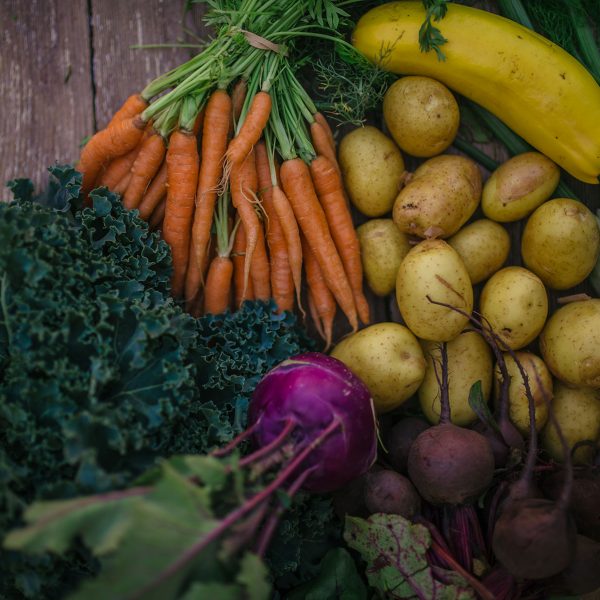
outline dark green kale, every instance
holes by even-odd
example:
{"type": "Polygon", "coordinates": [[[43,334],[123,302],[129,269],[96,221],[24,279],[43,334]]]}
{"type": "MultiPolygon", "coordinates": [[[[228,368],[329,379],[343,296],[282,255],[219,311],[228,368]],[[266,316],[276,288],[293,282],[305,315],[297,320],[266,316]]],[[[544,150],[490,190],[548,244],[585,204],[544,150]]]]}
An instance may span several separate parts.
{"type": "MultiPolygon", "coordinates": [[[[22,507],[36,499],[67,498],[126,486],[159,458],[179,453],[204,452],[244,428],[247,402],[261,374],[282,360],[311,346],[291,314],[277,315],[271,303],[248,303],[239,312],[196,320],[183,312],[170,297],[171,258],[168,246],[137,217],[137,212],[124,210],[118,197],[102,187],[91,194],[91,206],[82,208],[78,199],[82,177],[70,167],[52,168],[53,180],[45,195],[35,198],[31,183],[24,179],[9,183],[16,200],[0,204],[0,537],[20,523],[22,507]]],[[[32,558],[0,550],[0,561],[6,568],[0,581],[0,598],[59,598],[83,576],[97,569],[83,545],[66,559],[44,556],[32,558]]]]}

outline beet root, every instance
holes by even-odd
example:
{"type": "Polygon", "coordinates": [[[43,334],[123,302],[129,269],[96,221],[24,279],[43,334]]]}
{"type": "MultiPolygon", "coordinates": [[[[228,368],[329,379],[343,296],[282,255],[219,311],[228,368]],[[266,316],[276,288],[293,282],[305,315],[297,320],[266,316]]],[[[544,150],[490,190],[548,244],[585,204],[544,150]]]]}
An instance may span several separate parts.
{"type": "Polygon", "coordinates": [[[501,435],[480,421],[478,421],[473,427],[473,429],[484,436],[490,444],[494,457],[496,469],[506,466],[510,454],[510,450],[501,435]]]}
{"type": "Polygon", "coordinates": [[[567,568],[558,575],[555,580],[559,593],[567,595],[572,595],[576,596],[591,593],[600,587],[600,543],[593,540],[582,535],[577,535],[573,559],[567,568]]]}
{"type": "Polygon", "coordinates": [[[418,436],[424,431],[430,427],[429,423],[422,419],[414,417],[407,417],[397,422],[390,430],[386,438],[386,445],[388,452],[387,459],[392,467],[397,471],[401,473],[406,473],[410,448],[418,436]]]}
{"type": "Polygon", "coordinates": [[[376,513],[397,514],[409,519],[416,515],[420,511],[421,500],[413,485],[406,477],[392,470],[383,470],[369,473],[366,478],[365,497],[365,504],[370,514],[376,513]]]}
{"type": "Polygon", "coordinates": [[[419,435],[410,449],[408,465],[409,477],[423,498],[432,504],[462,504],[475,499],[489,487],[494,473],[494,457],[489,443],[485,437],[475,431],[459,427],[449,423],[432,426],[419,435]]]}
{"type": "Polygon", "coordinates": [[[544,579],[555,575],[567,567],[573,558],[575,546],[576,531],[574,523],[567,512],[557,507],[556,503],[545,499],[527,497],[507,500],[497,521],[494,528],[492,547],[498,560],[515,577],[525,579],[544,579]]]}

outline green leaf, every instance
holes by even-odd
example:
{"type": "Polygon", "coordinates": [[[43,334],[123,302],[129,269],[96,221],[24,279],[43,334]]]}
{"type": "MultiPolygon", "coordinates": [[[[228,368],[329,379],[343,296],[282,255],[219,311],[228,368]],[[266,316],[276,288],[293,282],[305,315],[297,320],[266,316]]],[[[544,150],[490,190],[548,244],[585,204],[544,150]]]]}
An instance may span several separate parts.
{"type": "Polygon", "coordinates": [[[287,600],[367,600],[367,594],[366,587],[358,573],[354,561],[348,552],[343,548],[336,548],[329,551],[323,560],[317,577],[305,584],[295,589],[286,596],[287,600]]]}
{"type": "Polygon", "coordinates": [[[245,591],[243,598],[247,600],[269,600],[271,593],[271,586],[269,580],[269,574],[264,562],[256,555],[249,552],[245,553],[240,562],[240,569],[237,576],[237,581],[244,587],[245,591]]]}
{"type": "Polygon", "coordinates": [[[454,584],[448,585],[436,579],[427,561],[426,553],[431,543],[429,531],[422,525],[414,524],[400,516],[377,513],[366,519],[347,516],[344,537],[349,546],[358,551],[367,563],[366,573],[370,585],[382,596],[390,599],[419,598],[436,598],[468,600],[474,600],[476,596],[466,583],[460,587],[454,584]]]}
{"type": "Polygon", "coordinates": [[[481,381],[477,381],[471,386],[468,399],[469,405],[482,422],[491,429],[500,434],[500,430],[496,421],[483,395],[481,381]]]}

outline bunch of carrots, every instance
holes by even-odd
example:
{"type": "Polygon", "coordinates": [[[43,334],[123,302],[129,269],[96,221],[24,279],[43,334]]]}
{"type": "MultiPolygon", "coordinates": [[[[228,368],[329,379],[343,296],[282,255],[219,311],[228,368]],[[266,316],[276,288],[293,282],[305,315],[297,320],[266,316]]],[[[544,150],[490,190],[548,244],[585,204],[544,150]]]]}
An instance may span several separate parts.
{"type": "Polygon", "coordinates": [[[225,0],[216,14],[220,33],[204,51],[183,65],[152,82],[142,93],[130,96],[104,129],[95,134],[83,148],[77,168],[83,173],[82,194],[87,195],[94,187],[105,186],[120,194],[126,208],[133,209],[154,228],[160,228],[164,239],[171,247],[173,264],[172,293],[194,315],[234,310],[246,300],[274,298],[279,311],[307,308],[318,332],[330,346],[334,319],[339,306],[354,331],[360,322],[369,323],[369,306],[364,296],[360,249],[342,182],[331,129],[297,79],[292,66],[292,39],[299,34],[323,35],[343,44],[314,22],[315,0],[292,0],[288,4],[272,0],[260,1],[260,11],[255,10],[258,0],[225,0]]]}

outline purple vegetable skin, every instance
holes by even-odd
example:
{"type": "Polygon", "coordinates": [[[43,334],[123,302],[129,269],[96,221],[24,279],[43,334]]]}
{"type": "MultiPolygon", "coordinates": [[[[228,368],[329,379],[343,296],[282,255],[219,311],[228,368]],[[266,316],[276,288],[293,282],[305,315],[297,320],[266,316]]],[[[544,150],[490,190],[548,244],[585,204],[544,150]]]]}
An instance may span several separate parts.
{"type": "Polygon", "coordinates": [[[293,441],[295,455],[311,445],[314,446],[300,466],[298,472],[310,470],[302,486],[306,490],[319,493],[329,492],[339,488],[367,471],[375,460],[377,447],[376,422],[371,396],[365,384],[340,361],[324,354],[309,352],[291,358],[281,363],[265,375],[256,388],[249,407],[249,428],[253,429],[254,438],[258,446],[264,448],[282,438],[282,443],[293,441]]]}

